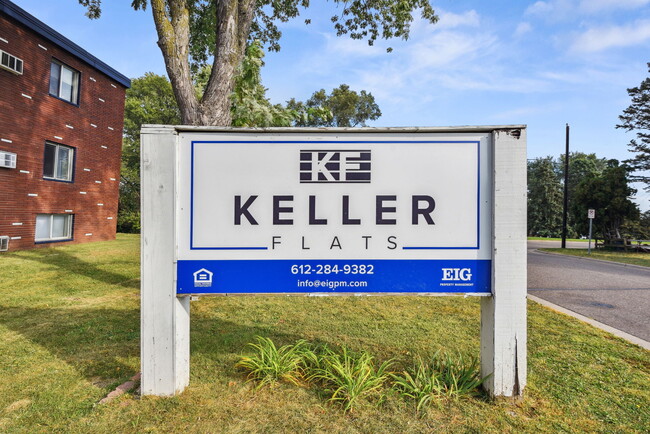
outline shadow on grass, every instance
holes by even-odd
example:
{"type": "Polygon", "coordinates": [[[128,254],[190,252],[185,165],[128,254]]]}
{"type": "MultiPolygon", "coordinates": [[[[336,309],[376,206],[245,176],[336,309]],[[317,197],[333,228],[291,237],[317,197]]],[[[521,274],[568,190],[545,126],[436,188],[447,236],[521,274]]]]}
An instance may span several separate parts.
{"type": "MultiPolygon", "coordinates": [[[[0,323],[74,368],[82,376],[91,381],[102,379],[115,379],[124,381],[139,371],[139,362],[140,350],[140,324],[139,309],[71,308],[1,307],[0,323]]],[[[205,317],[196,314],[192,316],[191,330],[191,353],[193,357],[200,356],[201,363],[221,367],[228,377],[238,376],[232,361],[245,351],[246,344],[253,341],[256,335],[267,336],[280,343],[293,343],[301,337],[282,333],[269,327],[252,327],[205,317]]]]}
{"type": "Polygon", "coordinates": [[[120,310],[96,308],[49,308],[7,307],[3,306],[0,323],[27,339],[32,344],[37,345],[55,357],[64,361],[87,379],[100,378],[119,378],[133,375],[133,368],[125,363],[128,358],[139,355],[139,311],[135,309],[120,310]]]}
{"type": "MultiPolygon", "coordinates": [[[[108,271],[98,267],[90,262],[85,261],[74,255],[68,253],[62,249],[46,249],[36,249],[28,251],[23,251],[19,253],[9,253],[4,255],[4,257],[38,262],[48,266],[56,267],[66,274],[73,275],[80,275],[100,282],[127,288],[139,289],[140,285],[139,278],[134,278],[133,274],[126,273],[124,274],[108,271]]],[[[129,259],[126,259],[122,262],[126,265],[132,265],[133,261],[129,259]]],[[[119,265],[119,262],[112,261],[111,265],[119,265]]]]}

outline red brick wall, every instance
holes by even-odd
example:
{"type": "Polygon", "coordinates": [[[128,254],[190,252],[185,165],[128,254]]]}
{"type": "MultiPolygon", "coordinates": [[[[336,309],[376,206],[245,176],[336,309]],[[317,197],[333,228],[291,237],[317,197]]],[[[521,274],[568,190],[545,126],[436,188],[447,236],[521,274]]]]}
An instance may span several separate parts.
{"type": "Polygon", "coordinates": [[[0,236],[11,236],[9,250],[23,249],[38,246],[115,239],[116,227],[125,88],[107,76],[40,36],[14,22],[8,17],[0,15],[0,48],[24,61],[23,75],[17,75],[0,68],[0,151],[8,151],[17,154],[17,169],[0,168],[0,236]],[[43,179],[43,159],[46,140],[75,148],[74,181],[70,183],[43,179]],[[38,213],[74,214],[73,240],[49,244],[35,244],[35,220],[38,213]],[[79,106],[74,105],[49,95],[50,64],[53,58],[79,71],[80,75],[79,106]]]}

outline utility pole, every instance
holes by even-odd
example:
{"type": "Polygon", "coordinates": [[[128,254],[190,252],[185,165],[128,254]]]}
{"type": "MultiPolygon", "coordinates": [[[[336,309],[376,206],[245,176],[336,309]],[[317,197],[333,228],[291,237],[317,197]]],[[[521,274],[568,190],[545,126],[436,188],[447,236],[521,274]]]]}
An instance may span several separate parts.
{"type": "Polygon", "coordinates": [[[568,122],[566,125],[566,146],[565,157],[564,180],[564,195],[563,214],[562,233],[562,237],[561,248],[566,248],[567,228],[568,204],[568,191],[569,169],[569,134],[570,128],[568,122]]]}

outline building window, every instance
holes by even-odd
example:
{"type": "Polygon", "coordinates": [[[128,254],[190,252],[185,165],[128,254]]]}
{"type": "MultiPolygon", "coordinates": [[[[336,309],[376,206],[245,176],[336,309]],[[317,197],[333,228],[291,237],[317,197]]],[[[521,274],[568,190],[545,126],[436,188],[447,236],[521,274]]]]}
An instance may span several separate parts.
{"type": "Polygon", "coordinates": [[[78,104],[79,82],[79,72],[53,59],[51,66],[50,86],[49,93],[54,96],[74,104],[78,104]]]}
{"type": "Polygon", "coordinates": [[[38,214],[36,218],[35,242],[56,241],[67,240],[72,239],[72,228],[73,214],[38,214]]]}
{"type": "Polygon", "coordinates": [[[62,181],[72,181],[73,175],[74,149],[70,147],[48,142],[45,145],[45,150],[43,170],[43,174],[44,178],[62,181]]]}

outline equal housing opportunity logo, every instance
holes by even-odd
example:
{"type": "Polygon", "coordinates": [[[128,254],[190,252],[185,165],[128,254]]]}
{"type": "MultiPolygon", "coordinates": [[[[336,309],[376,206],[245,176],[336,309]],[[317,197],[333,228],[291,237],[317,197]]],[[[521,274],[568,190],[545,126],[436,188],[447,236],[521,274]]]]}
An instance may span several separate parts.
{"type": "Polygon", "coordinates": [[[371,150],[300,150],[300,183],[371,183],[371,150]]]}
{"type": "Polygon", "coordinates": [[[193,273],[194,281],[194,287],[212,287],[213,272],[208,270],[204,268],[201,268],[193,273]]]}

